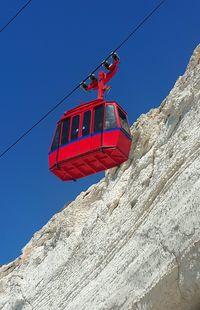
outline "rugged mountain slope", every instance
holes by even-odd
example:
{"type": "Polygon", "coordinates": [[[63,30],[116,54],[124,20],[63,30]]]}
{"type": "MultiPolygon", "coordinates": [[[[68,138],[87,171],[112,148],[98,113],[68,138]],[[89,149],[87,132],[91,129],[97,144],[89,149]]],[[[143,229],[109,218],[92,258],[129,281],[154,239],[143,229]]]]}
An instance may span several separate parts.
{"type": "Polygon", "coordinates": [[[183,76],[179,78],[171,92],[158,109],[151,110],[148,114],[142,115],[132,127],[133,143],[130,160],[118,169],[110,170],[100,182],[79,195],[77,199],[57,214],[38,232],[34,236],[24,249],[20,258],[8,265],[0,268],[0,310],[27,310],[31,309],[40,310],[52,309],[89,310],[117,309],[130,310],[200,310],[200,112],[200,45],[195,51],[183,76]]]}

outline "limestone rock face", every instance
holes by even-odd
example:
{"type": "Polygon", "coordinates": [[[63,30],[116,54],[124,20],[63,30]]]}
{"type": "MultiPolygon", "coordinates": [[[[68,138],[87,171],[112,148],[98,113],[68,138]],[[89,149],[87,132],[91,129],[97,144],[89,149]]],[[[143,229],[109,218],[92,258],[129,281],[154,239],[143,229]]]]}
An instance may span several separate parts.
{"type": "Polygon", "coordinates": [[[106,172],[105,178],[82,193],[76,199],[53,217],[40,231],[36,233],[24,249],[22,255],[15,261],[0,268],[0,309],[5,310],[78,310],[200,310],[200,304],[200,45],[195,51],[183,76],[179,78],[171,92],[159,107],[140,117],[132,127],[133,143],[129,160],[120,167],[106,172]]]}

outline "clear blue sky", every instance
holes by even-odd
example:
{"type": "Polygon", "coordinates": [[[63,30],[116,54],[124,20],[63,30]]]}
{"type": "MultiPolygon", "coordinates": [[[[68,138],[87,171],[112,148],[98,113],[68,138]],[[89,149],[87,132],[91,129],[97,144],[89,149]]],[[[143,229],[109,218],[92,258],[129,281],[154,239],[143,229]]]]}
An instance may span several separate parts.
{"type": "MultiPolygon", "coordinates": [[[[154,0],[97,1],[34,0],[31,4],[7,29],[0,34],[0,91],[1,112],[0,117],[0,153],[53,106],[79,82],[123,40],[133,28],[158,2],[154,0]]],[[[95,98],[96,93],[86,94],[79,90],[62,105],[20,143],[0,160],[0,180],[1,206],[0,229],[0,264],[6,263],[19,256],[22,248],[29,240],[35,232],[41,228],[51,217],[63,207],[65,203],[74,199],[78,194],[103,177],[103,173],[83,179],[77,182],[62,183],[48,171],[48,165],[47,156],[56,122],[64,112],[78,104],[95,98]]],[[[134,122],[141,113],[147,112],[150,108],[157,107],[170,91],[179,75],[183,73],[194,48],[200,43],[200,2],[196,0],[168,0],[154,17],[153,16],[119,52],[121,58],[120,71],[112,81],[112,88],[108,98],[117,100],[129,114],[130,123],[134,122]]],[[[7,21],[26,1],[22,0],[0,0],[0,29],[7,21]]]]}

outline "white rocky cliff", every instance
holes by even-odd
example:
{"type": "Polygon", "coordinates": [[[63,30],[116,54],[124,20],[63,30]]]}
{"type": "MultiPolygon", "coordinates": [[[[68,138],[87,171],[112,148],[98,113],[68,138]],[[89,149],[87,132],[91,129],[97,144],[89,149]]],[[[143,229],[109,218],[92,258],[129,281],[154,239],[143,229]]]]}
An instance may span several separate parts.
{"type": "Polygon", "coordinates": [[[151,110],[148,114],[142,115],[132,127],[133,142],[130,160],[119,168],[110,170],[100,182],[79,195],[75,201],[68,205],[51,219],[31,240],[23,250],[23,254],[16,261],[0,268],[0,309],[5,310],[64,310],[118,310],[200,310],[200,304],[200,45],[195,51],[183,76],[179,78],[169,96],[164,100],[159,108],[151,110]]]}

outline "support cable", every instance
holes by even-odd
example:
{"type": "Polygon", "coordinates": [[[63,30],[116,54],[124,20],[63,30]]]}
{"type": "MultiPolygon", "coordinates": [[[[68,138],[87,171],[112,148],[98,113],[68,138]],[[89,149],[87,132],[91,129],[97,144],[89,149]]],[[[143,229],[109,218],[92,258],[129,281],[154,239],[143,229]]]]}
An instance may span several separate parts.
{"type": "Polygon", "coordinates": [[[12,23],[17,16],[30,4],[32,0],[30,0],[23,5],[25,6],[22,6],[19,10],[6,24],[0,29],[0,33],[4,31],[8,26],[8,25],[12,23]]]}

